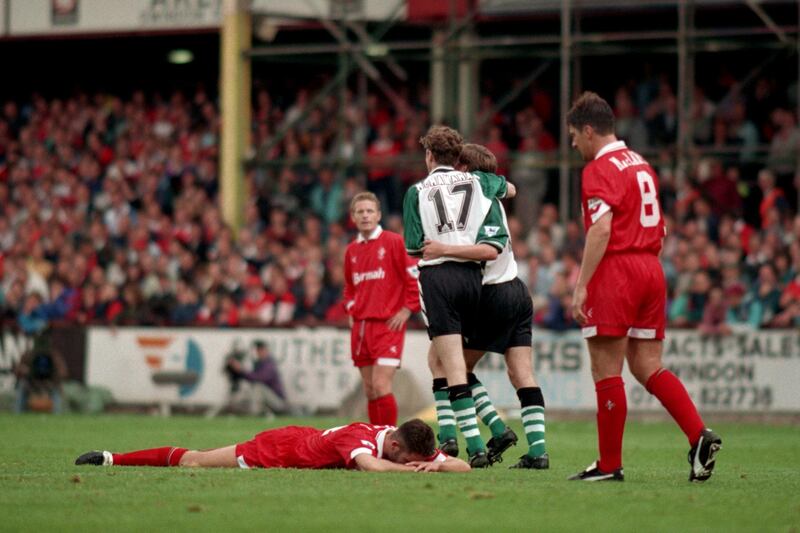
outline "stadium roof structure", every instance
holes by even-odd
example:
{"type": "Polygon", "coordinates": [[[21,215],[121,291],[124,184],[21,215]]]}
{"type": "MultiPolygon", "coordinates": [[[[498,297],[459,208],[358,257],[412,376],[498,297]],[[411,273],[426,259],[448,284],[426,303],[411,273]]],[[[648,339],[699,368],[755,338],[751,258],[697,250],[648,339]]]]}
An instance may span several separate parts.
{"type": "MultiPolygon", "coordinates": [[[[372,2],[354,0],[298,2],[299,9],[279,9],[288,2],[265,3],[255,0],[253,13],[256,17],[295,19],[317,24],[332,37],[311,43],[281,41],[252,47],[243,53],[252,60],[293,57],[302,59],[333,54],[351,59],[318,95],[320,99],[330,94],[358,68],[391,98],[391,84],[383,80],[376,64],[389,65],[393,71],[401,70],[397,63],[407,57],[431,62],[432,118],[454,124],[469,134],[477,114],[477,88],[461,82],[476,79],[477,64],[484,59],[535,58],[541,60],[500,101],[503,106],[536,81],[551,64],[560,64],[560,115],[562,124],[575,86],[581,85],[574,62],[588,56],[622,56],[634,53],[676,57],[680,131],[676,151],[678,173],[686,173],[694,148],[688,126],[694,95],[695,56],[700,53],[765,49],[764,60],[745,76],[744,85],[752,82],[765,65],[785,53],[800,55],[800,9],[796,1],[671,0],[458,0],[436,3],[419,0],[391,0],[372,2]],[[397,31],[386,37],[393,27],[427,21],[430,34],[424,38],[396,39],[397,31]],[[374,9],[377,4],[388,10],[385,20],[378,22],[358,14],[367,3],[374,9]],[[347,4],[347,16],[329,18],[319,6],[347,4]],[[318,6],[314,16],[308,9],[310,3],[318,6]]],[[[573,167],[566,128],[561,128],[559,147],[560,203],[562,218],[568,217],[572,195],[570,175],[573,167]]]]}
{"type": "MultiPolygon", "coordinates": [[[[533,2],[526,0],[483,0],[479,2],[481,13],[487,15],[511,15],[529,12],[554,12],[562,9],[563,0],[537,0],[533,2]]],[[[572,3],[574,8],[588,11],[598,9],[604,10],[611,9],[622,9],[656,7],[672,7],[684,0],[577,0],[572,3]]],[[[708,6],[727,6],[742,5],[742,0],[691,0],[696,7],[708,6]]],[[[794,3],[789,0],[782,0],[786,3],[794,3]]]]}

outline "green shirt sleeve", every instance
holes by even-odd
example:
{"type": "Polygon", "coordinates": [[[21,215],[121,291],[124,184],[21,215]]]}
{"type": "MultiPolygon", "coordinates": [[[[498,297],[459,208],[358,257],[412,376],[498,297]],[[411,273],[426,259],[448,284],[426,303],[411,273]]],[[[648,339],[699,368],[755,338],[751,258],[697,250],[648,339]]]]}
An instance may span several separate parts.
{"type": "Polygon", "coordinates": [[[490,173],[480,172],[471,172],[479,178],[479,182],[483,193],[486,198],[504,198],[507,193],[507,183],[505,177],[490,173]]]}
{"type": "Polygon", "coordinates": [[[509,237],[507,229],[503,219],[502,212],[500,208],[499,200],[493,198],[491,207],[485,219],[478,232],[476,240],[476,244],[480,244],[484,243],[496,247],[501,253],[508,242],[509,237]]]}
{"type": "Polygon", "coordinates": [[[424,243],[424,233],[419,211],[419,201],[418,197],[419,193],[416,186],[411,186],[405,195],[403,207],[403,218],[405,247],[408,254],[414,256],[421,256],[424,243]]]}

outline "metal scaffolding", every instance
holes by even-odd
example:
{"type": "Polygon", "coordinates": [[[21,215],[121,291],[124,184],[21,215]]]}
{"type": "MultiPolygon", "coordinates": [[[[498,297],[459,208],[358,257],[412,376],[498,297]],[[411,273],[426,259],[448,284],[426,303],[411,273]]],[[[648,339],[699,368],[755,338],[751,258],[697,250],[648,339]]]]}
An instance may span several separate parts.
{"type": "MultiPolygon", "coordinates": [[[[492,59],[535,58],[540,61],[523,80],[522,87],[513,87],[494,107],[499,111],[542,74],[553,61],[560,60],[559,119],[562,126],[573,97],[583,89],[580,73],[585,58],[643,53],[677,57],[678,127],[674,150],[674,167],[679,175],[686,175],[699,152],[692,141],[692,109],[694,102],[695,58],[702,52],[772,50],[743,82],[750,83],[764,65],[783,53],[797,54],[800,73],[800,5],[793,20],[774,20],[756,0],[725,1],[715,0],[650,0],[633,3],[622,0],[595,1],[555,0],[542,3],[542,16],[558,14],[560,31],[542,34],[480,35],[480,29],[485,20],[478,17],[478,7],[492,2],[475,2],[472,10],[460,16],[451,11],[448,21],[431,29],[430,39],[385,40],[387,33],[400,23],[404,0],[399,0],[391,15],[369,33],[364,22],[328,19],[323,13],[299,18],[306,22],[313,22],[329,34],[329,42],[254,46],[243,53],[251,61],[330,56],[339,57],[339,69],[296,120],[303,120],[311,109],[336,90],[344,98],[343,87],[356,70],[392,102],[397,97],[391,83],[384,80],[378,65],[384,65],[397,79],[404,79],[403,61],[425,61],[430,64],[431,116],[435,121],[445,120],[468,134],[475,130],[478,98],[477,81],[481,62],[492,59]],[[673,30],[655,26],[651,29],[581,31],[581,26],[600,17],[613,21],[613,9],[659,9],[658,13],[673,13],[678,23],[673,30]],[[724,24],[724,18],[717,27],[699,27],[695,20],[699,9],[716,9],[722,6],[747,6],[752,13],[754,23],[749,25],[724,24]]],[[[560,127],[558,157],[546,167],[558,171],[560,215],[564,219],[575,214],[577,208],[575,170],[581,164],[571,152],[566,127],[560,127]]],[[[291,13],[261,11],[252,13],[254,17],[286,18],[299,19],[291,13]]],[[[284,125],[271,140],[274,147],[295,123],[284,125]]],[[[246,164],[273,165],[281,162],[250,159],[246,164]]],[[[538,13],[526,12],[527,17],[536,17],[538,13]]],[[[798,107],[800,103],[800,86],[798,82],[798,107]]]]}

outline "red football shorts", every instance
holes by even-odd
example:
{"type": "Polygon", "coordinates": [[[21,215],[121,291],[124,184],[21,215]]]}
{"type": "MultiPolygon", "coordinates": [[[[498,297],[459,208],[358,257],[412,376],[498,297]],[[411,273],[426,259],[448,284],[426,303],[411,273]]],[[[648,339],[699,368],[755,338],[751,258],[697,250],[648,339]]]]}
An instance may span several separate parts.
{"type": "Polygon", "coordinates": [[[666,325],[666,283],[662,267],[657,256],[644,253],[638,254],[611,254],[602,259],[587,288],[587,300],[584,309],[588,319],[582,330],[584,338],[599,336],[622,337],[626,336],[639,339],[663,339],[666,325]]]}
{"type": "Polygon", "coordinates": [[[294,426],[288,426],[281,428],[271,429],[257,434],[252,440],[236,445],[235,451],[240,468],[252,468],[256,467],[267,468],[304,467],[296,458],[298,444],[310,435],[320,432],[313,428],[294,426]]]}
{"type": "Polygon", "coordinates": [[[351,356],[356,367],[372,366],[373,365],[399,367],[404,345],[405,327],[398,331],[391,331],[384,320],[356,320],[351,331],[351,356]]]}

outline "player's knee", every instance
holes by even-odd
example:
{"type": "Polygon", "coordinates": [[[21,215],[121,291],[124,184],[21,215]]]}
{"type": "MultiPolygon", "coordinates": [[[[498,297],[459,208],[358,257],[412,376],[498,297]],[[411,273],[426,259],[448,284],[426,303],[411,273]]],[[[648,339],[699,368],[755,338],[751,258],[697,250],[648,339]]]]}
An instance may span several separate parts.
{"type": "Polygon", "coordinates": [[[375,394],[374,387],[372,382],[364,381],[363,383],[365,396],[369,399],[373,399],[375,398],[375,394]]]}
{"type": "Polygon", "coordinates": [[[512,367],[508,367],[508,376],[512,386],[516,389],[528,387],[535,387],[536,385],[532,372],[528,369],[520,369],[512,367]]]}
{"type": "Polygon", "coordinates": [[[645,387],[649,378],[652,373],[648,368],[641,366],[634,365],[632,366],[629,365],[629,368],[635,379],[641,384],[645,387]]]}
{"type": "Polygon", "coordinates": [[[621,375],[621,370],[620,365],[605,363],[601,363],[595,360],[592,360],[591,367],[591,372],[595,382],[612,377],[621,375]]]}
{"type": "Polygon", "coordinates": [[[374,397],[379,397],[383,396],[392,392],[392,383],[391,379],[386,378],[382,378],[374,381],[372,385],[374,397]]]}

